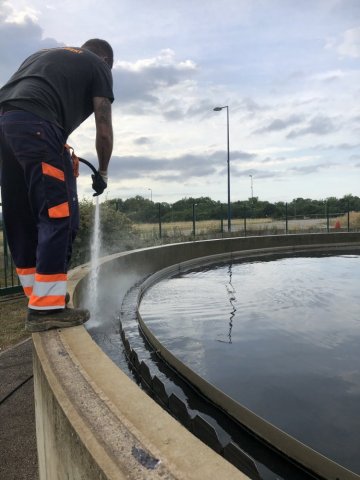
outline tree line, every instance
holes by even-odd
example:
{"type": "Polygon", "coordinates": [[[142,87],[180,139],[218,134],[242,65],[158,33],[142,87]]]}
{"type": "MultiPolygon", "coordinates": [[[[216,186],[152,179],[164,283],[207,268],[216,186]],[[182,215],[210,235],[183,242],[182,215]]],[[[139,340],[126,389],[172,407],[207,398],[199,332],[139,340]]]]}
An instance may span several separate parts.
{"type": "MultiPolygon", "coordinates": [[[[196,212],[196,221],[207,220],[218,220],[227,218],[227,204],[215,201],[208,197],[184,198],[172,204],[164,202],[160,203],[155,203],[141,196],[136,196],[125,200],[119,199],[108,200],[100,204],[100,216],[102,239],[103,238],[101,256],[124,250],[148,246],[145,241],[138,233],[136,224],[143,223],[173,222],[184,221],[193,221],[196,212]]],[[[285,218],[286,212],[288,218],[308,218],[312,216],[319,216],[342,214],[348,211],[360,211],[360,198],[352,195],[347,195],[340,199],[330,197],[324,200],[316,200],[300,198],[295,199],[288,203],[280,202],[273,203],[266,201],[262,201],[255,197],[246,201],[239,201],[231,203],[231,214],[233,219],[246,217],[261,218],[267,217],[276,219],[285,218]]],[[[89,261],[94,219],[94,205],[92,201],[84,199],[80,203],[80,228],[73,246],[72,267],[89,261]]]]}
{"type": "MultiPolygon", "coordinates": [[[[172,204],[164,202],[156,203],[139,195],[125,200],[119,199],[113,199],[106,201],[111,209],[122,213],[133,222],[142,223],[157,223],[159,219],[163,222],[192,221],[195,210],[197,221],[206,220],[223,219],[227,218],[227,204],[213,200],[209,197],[195,197],[184,198],[172,204]]],[[[250,198],[246,201],[236,201],[231,203],[231,218],[271,218],[278,219],[286,216],[296,218],[314,216],[325,216],[329,214],[342,214],[348,211],[360,211],[360,198],[349,194],[341,198],[331,197],[321,200],[299,197],[287,203],[283,202],[277,202],[273,203],[261,200],[257,197],[250,198]]]]}

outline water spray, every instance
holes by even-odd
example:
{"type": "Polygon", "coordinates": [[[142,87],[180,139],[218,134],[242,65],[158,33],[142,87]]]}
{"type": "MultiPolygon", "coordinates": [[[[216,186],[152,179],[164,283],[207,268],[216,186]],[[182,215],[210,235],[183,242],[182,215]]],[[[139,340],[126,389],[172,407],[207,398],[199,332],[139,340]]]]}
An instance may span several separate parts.
{"type": "Polygon", "coordinates": [[[100,216],[99,200],[98,195],[106,188],[106,184],[97,170],[90,162],[82,158],[78,157],[78,160],[88,166],[93,172],[92,178],[93,182],[93,187],[96,192],[93,196],[96,196],[95,213],[93,231],[91,242],[91,250],[90,273],[88,291],[87,306],[90,312],[91,316],[90,320],[88,324],[94,326],[98,323],[97,318],[99,317],[98,294],[98,284],[99,262],[101,243],[100,216]]]}

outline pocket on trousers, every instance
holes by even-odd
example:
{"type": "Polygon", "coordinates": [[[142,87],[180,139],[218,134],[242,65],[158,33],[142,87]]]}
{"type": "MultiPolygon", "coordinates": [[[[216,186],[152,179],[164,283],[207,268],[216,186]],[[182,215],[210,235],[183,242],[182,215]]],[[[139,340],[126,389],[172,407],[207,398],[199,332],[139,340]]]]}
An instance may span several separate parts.
{"type": "Polygon", "coordinates": [[[19,155],[38,151],[40,142],[43,142],[45,138],[44,126],[40,124],[29,124],[26,122],[15,122],[13,123],[7,123],[3,129],[5,138],[15,155],[19,155]]]}
{"type": "Polygon", "coordinates": [[[49,218],[64,218],[70,216],[70,209],[68,199],[67,187],[65,181],[65,175],[63,171],[45,162],[42,162],[42,169],[44,188],[48,211],[49,218]]]}

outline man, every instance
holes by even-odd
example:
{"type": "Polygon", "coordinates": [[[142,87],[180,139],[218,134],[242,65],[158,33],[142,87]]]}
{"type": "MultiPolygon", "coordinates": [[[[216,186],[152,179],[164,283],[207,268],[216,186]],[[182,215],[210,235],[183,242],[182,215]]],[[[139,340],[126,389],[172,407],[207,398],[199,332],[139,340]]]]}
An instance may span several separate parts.
{"type": "Polygon", "coordinates": [[[0,90],[0,158],[2,162],[2,200],[4,224],[11,253],[25,293],[29,298],[28,311],[25,328],[32,332],[83,324],[90,316],[87,310],[65,308],[67,273],[72,246],[79,224],[79,213],[74,169],[69,149],[65,147],[67,138],[90,114],[95,113],[96,135],[96,148],[99,166],[97,175],[93,175],[93,188],[98,196],[107,186],[107,170],[113,147],[111,104],[113,100],[112,78],[113,52],[111,47],[105,40],[91,39],[79,48],[64,47],[39,51],[25,60],[18,70],[0,90]]]}

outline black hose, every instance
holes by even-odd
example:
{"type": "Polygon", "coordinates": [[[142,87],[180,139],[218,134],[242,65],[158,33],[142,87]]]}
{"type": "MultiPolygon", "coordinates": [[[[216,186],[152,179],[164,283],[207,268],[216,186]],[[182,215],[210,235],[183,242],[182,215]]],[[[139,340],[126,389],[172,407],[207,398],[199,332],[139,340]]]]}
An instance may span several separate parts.
{"type": "Polygon", "coordinates": [[[92,170],[95,175],[98,173],[95,167],[88,161],[82,158],[78,157],[79,161],[85,164],[86,165],[92,170]]]}
{"type": "Polygon", "coordinates": [[[26,383],[33,378],[33,374],[32,374],[25,379],[25,380],[20,383],[10,392],[2,398],[0,400],[0,405],[2,404],[11,396],[18,390],[26,383]]]}

